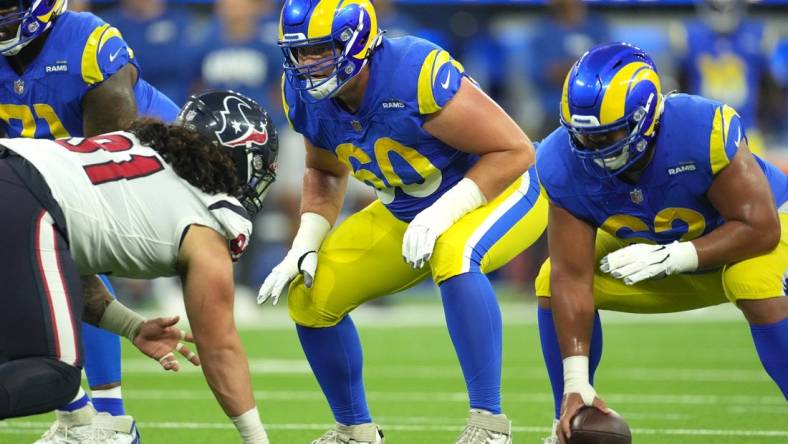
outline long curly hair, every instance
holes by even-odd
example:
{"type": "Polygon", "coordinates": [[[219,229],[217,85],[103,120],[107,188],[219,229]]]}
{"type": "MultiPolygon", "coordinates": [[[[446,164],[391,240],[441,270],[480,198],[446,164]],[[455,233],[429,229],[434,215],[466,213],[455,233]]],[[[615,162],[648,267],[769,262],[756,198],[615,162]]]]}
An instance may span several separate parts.
{"type": "Polygon", "coordinates": [[[158,120],[147,118],[143,118],[133,121],[128,130],[137,137],[142,144],[151,148],[158,152],[167,163],[172,167],[176,174],[195,187],[209,194],[225,193],[234,196],[238,195],[240,187],[234,162],[229,154],[213,146],[211,142],[198,133],[180,126],[165,124],[158,120]]]}

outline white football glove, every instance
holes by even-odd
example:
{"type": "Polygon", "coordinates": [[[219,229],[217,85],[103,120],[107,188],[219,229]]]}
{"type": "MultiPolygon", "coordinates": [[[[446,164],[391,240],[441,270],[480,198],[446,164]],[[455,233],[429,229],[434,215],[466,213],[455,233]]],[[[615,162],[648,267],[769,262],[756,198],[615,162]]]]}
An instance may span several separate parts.
{"type": "Polygon", "coordinates": [[[405,262],[415,269],[420,269],[428,262],[431,257],[437,238],[452,226],[456,221],[469,212],[486,203],[486,198],[474,181],[466,177],[448,190],[430,206],[418,213],[408,226],[403,238],[402,253],[405,262]]]}
{"type": "Polygon", "coordinates": [[[600,266],[601,271],[610,274],[615,278],[623,280],[625,284],[632,285],[647,279],[658,278],[681,273],[695,271],[698,266],[698,258],[696,249],[691,242],[675,242],[665,245],[635,244],[622,248],[609,254],[602,258],[600,266]]]}
{"type": "Polygon", "coordinates": [[[420,269],[428,262],[431,257],[437,238],[447,230],[455,222],[442,215],[431,211],[427,208],[418,214],[409,225],[404,235],[402,247],[402,252],[405,262],[415,269],[420,269]]]}
{"type": "Polygon", "coordinates": [[[272,305],[276,305],[282,293],[287,286],[295,277],[299,273],[303,274],[305,284],[307,288],[311,288],[313,283],[317,265],[317,252],[313,250],[309,251],[291,249],[280,264],[277,265],[266,278],[260,288],[257,298],[257,304],[264,304],[270,297],[272,305]]]}
{"type": "Polygon", "coordinates": [[[330,223],[321,215],[314,213],[304,213],[301,217],[301,223],[291,248],[281,263],[277,265],[265,279],[258,293],[257,304],[264,304],[270,297],[273,305],[277,305],[279,297],[299,272],[303,275],[306,287],[311,288],[314,282],[318,260],[317,251],[330,228],[330,223]]]}

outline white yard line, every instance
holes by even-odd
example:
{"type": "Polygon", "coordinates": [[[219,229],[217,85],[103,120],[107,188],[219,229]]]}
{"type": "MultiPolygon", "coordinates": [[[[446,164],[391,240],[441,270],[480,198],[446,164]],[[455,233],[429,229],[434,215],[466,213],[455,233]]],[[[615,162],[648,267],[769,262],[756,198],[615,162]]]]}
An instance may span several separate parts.
{"type": "MultiPolygon", "coordinates": [[[[649,404],[710,405],[714,404],[729,406],[773,406],[777,409],[788,409],[783,398],[778,396],[720,395],[654,394],[620,393],[604,393],[604,398],[608,403],[636,405],[649,404]]],[[[467,402],[467,395],[463,392],[389,392],[371,391],[366,393],[368,399],[374,401],[395,401],[400,402],[423,401],[446,402],[467,402]]],[[[156,400],[213,400],[213,394],[208,390],[133,389],[128,387],[124,392],[124,398],[129,399],[156,400]]],[[[255,398],[261,400],[291,401],[295,402],[308,401],[324,401],[323,395],[320,391],[298,390],[281,390],[279,391],[254,391],[255,398]]],[[[504,393],[504,402],[531,403],[552,402],[552,395],[545,393],[504,393]]]]}
{"type": "MultiPolygon", "coordinates": [[[[662,381],[721,382],[774,383],[763,370],[699,368],[688,369],[676,368],[614,367],[602,369],[601,373],[607,379],[634,381],[662,381]]],[[[410,366],[392,365],[368,365],[364,367],[366,375],[375,378],[416,379],[445,379],[447,374],[455,374],[457,378],[461,377],[459,365],[414,365],[410,366]]],[[[250,358],[249,363],[251,373],[256,374],[311,375],[311,369],[305,359],[282,359],[250,358]]],[[[123,360],[123,372],[130,374],[149,374],[170,377],[168,373],[162,371],[160,365],[151,359],[134,358],[123,360]]],[[[511,380],[546,380],[546,369],[541,366],[510,366],[504,365],[504,378],[511,380]]],[[[181,371],[187,373],[199,373],[201,369],[191,366],[183,365],[181,371]]]]}
{"type": "MultiPolygon", "coordinates": [[[[668,429],[636,428],[632,430],[633,434],[658,435],[713,436],[746,436],[769,437],[788,437],[788,430],[742,430],[720,429],[668,429]]],[[[235,427],[230,423],[172,422],[141,422],[139,426],[143,429],[154,429],[231,430],[235,427]]],[[[455,425],[391,424],[385,424],[385,430],[413,432],[436,431],[454,432],[461,430],[463,424],[459,423],[455,425]]],[[[0,433],[37,433],[33,430],[43,430],[50,426],[51,422],[0,422],[0,433]]],[[[303,423],[292,423],[274,424],[269,423],[265,425],[268,430],[324,430],[334,426],[333,424],[303,423]]],[[[514,432],[549,433],[549,427],[535,426],[515,426],[511,428],[514,432]]]]}

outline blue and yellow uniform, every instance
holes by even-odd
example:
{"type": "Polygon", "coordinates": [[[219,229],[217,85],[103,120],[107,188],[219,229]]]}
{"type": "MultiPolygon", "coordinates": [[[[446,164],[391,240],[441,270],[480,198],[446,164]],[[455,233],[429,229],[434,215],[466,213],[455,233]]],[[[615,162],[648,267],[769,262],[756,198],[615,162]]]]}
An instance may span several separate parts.
{"type": "MultiPolygon", "coordinates": [[[[290,314],[299,324],[314,327],[333,326],[356,306],[370,299],[402,290],[426,278],[431,270],[412,270],[402,259],[402,241],[408,222],[464,177],[477,160],[477,156],[459,151],[439,141],[424,130],[423,125],[430,115],[440,110],[458,92],[464,73],[463,67],[441,48],[425,40],[413,37],[385,38],[371,57],[369,81],[361,107],[354,113],[348,113],[332,100],[306,104],[288,82],[283,82],[284,109],[293,128],[316,146],[329,151],[350,168],[356,178],[374,188],[379,199],[338,226],[324,242],[319,253],[319,266],[313,288],[307,289],[299,277],[291,286],[289,296],[290,314]]],[[[526,248],[540,236],[546,225],[546,202],[539,197],[539,184],[532,168],[494,200],[463,217],[438,239],[430,265],[433,279],[438,284],[454,276],[471,271],[488,272],[503,265],[526,248]]]]}
{"type": "MultiPolygon", "coordinates": [[[[724,170],[737,151],[739,141],[746,137],[741,118],[732,107],[697,96],[674,93],[666,97],[653,149],[653,157],[635,184],[616,178],[602,180],[588,174],[579,160],[571,151],[568,131],[563,127],[556,130],[541,143],[537,152],[537,168],[543,189],[552,203],[598,229],[596,240],[596,264],[605,255],[631,243],[642,242],[666,244],[677,240],[686,241],[700,237],[725,223],[706,195],[715,177],[724,170]]],[[[680,311],[742,299],[765,299],[784,294],[782,277],[788,268],[788,215],[783,208],[781,212],[782,237],[779,246],[769,254],[737,262],[715,270],[670,276],[659,280],[648,280],[629,286],[595,268],[594,295],[598,308],[643,313],[680,311]]],[[[788,200],[788,178],[774,166],[756,156],[756,160],[767,178],[777,207],[782,208],[788,200]]],[[[536,282],[536,295],[550,297],[549,279],[550,265],[549,260],[543,265],[536,282]]]]}
{"type": "Polygon", "coordinates": [[[770,36],[763,22],[748,20],[743,20],[730,34],[719,34],[701,19],[687,22],[683,28],[685,35],[677,34],[683,41],[674,42],[683,53],[680,64],[687,77],[688,93],[696,94],[726,103],[738,111],[742,122],[749,135],[751,148],[758,152],[762,151],[762,141],[756,130],[759,94],[759,85],[765,72],[770,69],[770,56],[776,41],[770,36]]]}
{"type": "MultiPolygon", "coordinates": [[[[83,116],[82,103],[84,95],[125,66],[130,63],[139,69],[132,50],[126,44],[118,30],[89,13],[64,12],[55,22],[39,54],[20,76],[12,68],[5,57],[0,58],[0,125],[8,137],[58,138],[83,135],[83,116]]],[[[175,104],[142,79],[137,80],[134,89],[139,114],[159,118],[165,121],[173,121],[179,110],[175,104]]]]}

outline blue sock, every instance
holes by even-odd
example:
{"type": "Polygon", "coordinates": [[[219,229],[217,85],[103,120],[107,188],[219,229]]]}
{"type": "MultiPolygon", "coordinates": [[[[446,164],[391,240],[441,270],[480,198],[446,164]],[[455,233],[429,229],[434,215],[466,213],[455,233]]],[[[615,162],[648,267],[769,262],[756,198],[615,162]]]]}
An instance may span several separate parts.
{"type": "Polygon", "coordinates": [[[345,425],[354,425],[372,422],[366,401],[362,375],[363,358],[361,344],[355,327],[349,315],[333,327],[319,328],[312,328],[296,325],[298,335],[305,354],[315,376],[328,402],[336,421],[345,425]]]}
{"type": "Polygon", "coordinates": [[[502,331],[501,313],[492,287],[487,277],[480,272],[469,272],[448,279],[440,284],[440,288],[448,330],[461,366],[467,387],[471,408],[485,410],[498,415],[501,411],[501,393],[502,331]]]}
{"type": "Polygon", "coordinates": [[[62,411],[72,412],[83,407],[88,404],[90,400],[82,388],[80,387],[76,396],[74,397],[76,398],[66,405],[58,409],[62,411]]]}
{"type": "Polygon", "coordinates": [[[778,386],[787,400],[788,398],[788,317],[777,323],[762,325],[750,325],[752,335],[758,355],[764,368],[778,386]]]}
{"type": "MultiPolygon", "coordinates": [[[[559,418],[564,386],[562,357],[552,315],[552,310],[538,307],[538,323],[542,352],[552,389],[554,400],[554,411],[555,419],[559,418]]],[[[594,384],[594,374],[601,360],[603,337],[601,323],[598,312],[595,312],[594,322],[589,353],[589,375],[590,383],[594,384]]]]}
{"type": "MultiPolygon", "coordinates": [[[[121,382],[121,349],[119,336],[83,322],[82,327],[82,336],[84,355],[84,368],[90,388],[94,387],[121,382]]],[[[114,297],[114,290],[105,275],[99,277],[114,297]]],[[[117,411],[117,407],[109,407],[113,410],[105,410],[99,407],[99,403],[93,403],[98,411],[105,411],[114,415],[113,411],[117,411]]],[[[120,405],[120,411],[123,411],[122,400],[119,399],[120,405]]]]}

